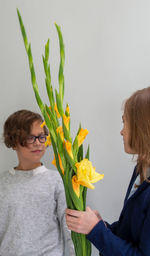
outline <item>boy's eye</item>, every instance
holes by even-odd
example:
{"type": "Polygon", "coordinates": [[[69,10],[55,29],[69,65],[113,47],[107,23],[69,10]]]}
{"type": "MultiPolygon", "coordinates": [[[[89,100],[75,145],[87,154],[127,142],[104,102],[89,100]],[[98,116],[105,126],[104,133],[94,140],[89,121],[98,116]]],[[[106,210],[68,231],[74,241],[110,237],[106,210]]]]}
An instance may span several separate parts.
{"type": "Polygon", "coordinates": [[[29,136],[28,138],[27,136],[26,142],[29,143],[33,143],[35,140],[35,136],[29,136]]]}
{"type": "Polygon", "coordinates": [[[38,137],[40,142],[45,142],[46,140],[46,135],[41,135],[38,137]]]}

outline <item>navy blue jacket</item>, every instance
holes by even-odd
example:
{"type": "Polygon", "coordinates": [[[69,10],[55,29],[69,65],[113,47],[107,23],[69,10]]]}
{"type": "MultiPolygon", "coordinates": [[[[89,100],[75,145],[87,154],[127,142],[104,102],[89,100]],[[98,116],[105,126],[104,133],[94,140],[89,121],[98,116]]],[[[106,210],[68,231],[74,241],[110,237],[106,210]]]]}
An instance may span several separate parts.
{"type": "Polygon", "coordinates": [[[137,176],[136,171],[136,167],[135,169],[129,185],[125,199],[124,204],[119,220],[111,225],[107,223],[107,227],[102,220],[100,221],[87,236],[87,237],[95,246],[103,256],[150,256],[150,183],[145,181],[141,184],[133,195],[128,199],[129,194],[133,184],[137,176]]]}

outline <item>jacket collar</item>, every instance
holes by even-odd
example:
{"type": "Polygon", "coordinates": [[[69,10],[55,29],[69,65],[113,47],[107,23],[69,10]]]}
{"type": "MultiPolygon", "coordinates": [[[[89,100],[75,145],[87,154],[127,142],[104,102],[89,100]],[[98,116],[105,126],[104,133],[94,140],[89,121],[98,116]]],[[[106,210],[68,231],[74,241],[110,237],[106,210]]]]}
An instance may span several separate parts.
{"type": "MultiPolygon", "coordinates": [[[[149,183],[146,181],[145,181],[140,185],[132,196],[128,199],[128,197],[130,193],[132,187],[136,179],[137,175],[138,175],[136,171],[136,167],[135,167],[130,183],[125,197],[124,204],[126,204],[128,200],[129,200],[137,196],[150,185],[150,183],[149,183]]],[[[147,179],[150,180],[150,177],[147,179]]]]}
{"type": "Polygon", "coordinates": [[[136,168],[135,166],[134,171],[129,184],[125,198],[124,202],[125,204],[127,200],[133,185],[135,181],[137,176],[136,168]]]}

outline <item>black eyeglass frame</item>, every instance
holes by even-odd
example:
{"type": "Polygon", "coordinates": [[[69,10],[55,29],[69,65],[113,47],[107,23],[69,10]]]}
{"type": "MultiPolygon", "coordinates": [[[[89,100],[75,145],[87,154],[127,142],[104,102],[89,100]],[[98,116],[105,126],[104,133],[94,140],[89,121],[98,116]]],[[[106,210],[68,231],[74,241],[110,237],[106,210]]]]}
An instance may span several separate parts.
{"type": "Polygon", "coordinates": [[[31,144],[35,143],[35,142],[37,138],[40,143],[45,143],[47,138],[47,135],[43,134],[41,134],[37,136],[33,135],[29,136],[31,137],[26,138],[26,142],[27,144],[31,144]],[[32,142],[29,142],[30,139],[32,142]]]}

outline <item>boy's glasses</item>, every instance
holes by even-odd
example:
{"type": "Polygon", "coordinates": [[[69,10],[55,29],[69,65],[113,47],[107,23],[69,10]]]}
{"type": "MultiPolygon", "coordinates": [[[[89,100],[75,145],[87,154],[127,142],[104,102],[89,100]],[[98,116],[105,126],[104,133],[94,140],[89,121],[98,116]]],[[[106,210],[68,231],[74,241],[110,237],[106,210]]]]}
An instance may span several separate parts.
{"type": "Polygon", "coordinates": [[[27,144],[31,144],[35,142],[36,140],[37,139],[38,139],[40,143],[45,143],[46,141],[46,139],[47,135],[42,135],[36,136],[32,135],[26,138],[26,142],[27,144]]]}

